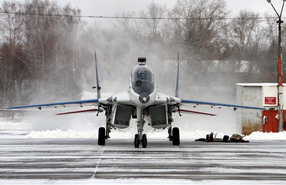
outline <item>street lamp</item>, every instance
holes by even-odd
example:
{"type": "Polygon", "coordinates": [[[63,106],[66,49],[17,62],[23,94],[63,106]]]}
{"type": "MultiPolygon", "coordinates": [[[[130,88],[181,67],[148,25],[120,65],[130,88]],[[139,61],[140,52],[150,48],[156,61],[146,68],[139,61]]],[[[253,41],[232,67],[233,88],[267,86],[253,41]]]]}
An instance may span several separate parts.
{"type": "Polygon", "coordinates": [[[277,131],[283,131],[283,68],[282,55],[282,51],[281,32],[281,24],[283,23],[282,19],[282,15],[284,7],[284,4],[286,0],[283,0],[283,2],[280,14],[277,11],[273,5],[271,1],[272,0],[267,0],[267,2],[271,4],[271,5],[278,17],[278,22],[277,20],[278,26],[278,59],[277,63],[278,75],[278,108],[279,130],[277,131]]]}

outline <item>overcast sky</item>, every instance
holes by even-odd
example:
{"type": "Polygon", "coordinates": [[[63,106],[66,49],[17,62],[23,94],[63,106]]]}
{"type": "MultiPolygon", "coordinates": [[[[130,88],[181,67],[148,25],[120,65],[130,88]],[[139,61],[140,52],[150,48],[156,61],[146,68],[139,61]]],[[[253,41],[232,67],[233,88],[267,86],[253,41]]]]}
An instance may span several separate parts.
{"type": "MultiPolygon", "coordinates": [[[[96,15],[111,16],[120,14],[124,12],[138,12],[143,9],[145,9],[152,0],[58,0],[61,4],[65,4],[69,2],[74,6],[82,9],[82,15],[96,15]]],[[[266,12],[273,14],[274,12],[270,4],[265,0],[226,0],[228,8],[233,13],[230,15],[235,16],[241,10],[250,10],[261,13],[266,12]]],[[[153,0],[157,3],[163,4],[170,8],[173,7],[177,0],[153,0]]],[[[283,0],[272,0],[275,7],[280,11],[282,4],[283,0]]]]}
{"type": "MultiPolygon", "coordinates": [[[[145,9],[152,0],[55,0],[60,4],[64,5],[70,2],[73,7],[79,7],[82,11],[82,15],[94,15],[111,16],[118,15],[125,12],[138,12],[143,9],[145,9]]],[[[250,10],[261,13],[268,12],[273,14],[274,12],[270,4],[265,0],[226,0],[228,8],[232,12],[231,16],[236,16],[240,10],[250,10]]],[[[173,7],[177,0],[153,0],[157,3],[163,4],[170,8],[173,7]]],[[[271,0],[279,12],[282,5],[283,0],[271,0]]],[[[24,2],[27,0],[9,0],[12,1],[20,1],[24,2]]],[[[0,2],[3,1],[5,0],[0,0],[0,2]]]]}

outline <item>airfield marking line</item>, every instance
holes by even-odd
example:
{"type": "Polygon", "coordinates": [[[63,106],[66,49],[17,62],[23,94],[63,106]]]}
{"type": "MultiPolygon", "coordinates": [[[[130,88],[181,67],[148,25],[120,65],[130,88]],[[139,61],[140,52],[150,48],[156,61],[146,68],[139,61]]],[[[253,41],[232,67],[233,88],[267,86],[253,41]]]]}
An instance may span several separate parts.
{"type": "Polygon", "coordinates": [[[101,162],[102,157],[105,150],[105,146],[104,145],[102,151],[101,149],[100,157],[97,162],[94,172],[93,176],[90,178],[95,178],[95,176],[98,170],[100,162],[101,162]]]}

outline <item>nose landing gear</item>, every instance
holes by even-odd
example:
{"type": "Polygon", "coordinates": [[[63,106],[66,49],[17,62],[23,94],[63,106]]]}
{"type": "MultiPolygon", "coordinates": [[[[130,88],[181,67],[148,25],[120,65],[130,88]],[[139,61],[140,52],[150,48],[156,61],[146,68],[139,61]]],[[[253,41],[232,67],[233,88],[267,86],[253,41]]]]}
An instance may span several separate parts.
{"type": "Polygon", "coordinates": [[[142,147],[145,148],[147,147],[147,138],[146,134],[143,134],[141,141],[139,135],[140,134],[135,134],[134,140],[134,144],[135,148],[139,148],[140,144],[142,144],[142,147]]]}

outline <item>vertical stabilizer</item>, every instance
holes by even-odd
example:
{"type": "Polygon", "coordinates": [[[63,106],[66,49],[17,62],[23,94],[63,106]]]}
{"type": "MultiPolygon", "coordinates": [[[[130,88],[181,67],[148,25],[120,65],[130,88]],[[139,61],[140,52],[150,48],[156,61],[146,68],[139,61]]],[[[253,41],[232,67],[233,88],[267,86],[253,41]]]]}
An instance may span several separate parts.
{"type": "Polygon", "coordinates": [[[99,83],[98,68],[97,59],[96,50],[95,52],[95,63],[96,77],[96,82],[97,96],[98,99],[101,98],[101,93],[100,92],[101,88],[99,83]]]}
{"type": "Polygon", "coordinates": [[[179,52],[178,50],[177,61],[177,67],[176,82],[175,97],[179,97],[179,75],[180,67],[179,56],[179,52]]]}

